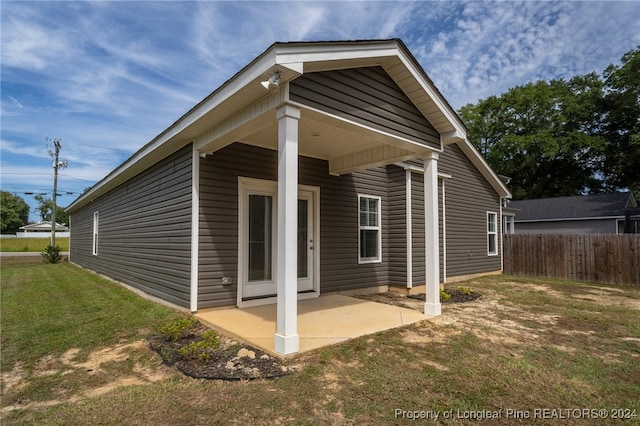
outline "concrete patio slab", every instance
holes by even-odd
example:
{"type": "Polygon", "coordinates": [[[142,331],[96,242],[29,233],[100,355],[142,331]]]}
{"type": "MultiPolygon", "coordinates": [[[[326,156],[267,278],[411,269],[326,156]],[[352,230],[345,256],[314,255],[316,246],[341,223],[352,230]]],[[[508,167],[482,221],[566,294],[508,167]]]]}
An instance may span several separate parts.
{"type": "MultiPolygon", "coordinates": [[[[298,301],[298,333],[300,337],[300,353],[351,339],[356,337],[410,324],[431,318],[418,311],[386,304],[363,300],[343,295],[332,294],[298,301]]],[[[235,308],[215,308],[198,311],[195,315],[201,322],[223,333],[259,348],[268,353],[277,355],[274,350],[274,336],[276,329],[276,304],[239,309],[235,308]]]]}

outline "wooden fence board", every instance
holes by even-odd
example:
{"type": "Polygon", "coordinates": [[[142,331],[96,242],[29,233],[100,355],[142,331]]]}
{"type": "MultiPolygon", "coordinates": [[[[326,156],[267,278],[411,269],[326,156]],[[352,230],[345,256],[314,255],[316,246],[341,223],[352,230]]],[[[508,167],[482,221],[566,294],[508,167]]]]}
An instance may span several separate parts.
{"type": "Polygon", "coordinates": [[[640,286],[640,234],[506,234],[504,238],[504,270],[506,274],[546,277],[611,284],[640,286]]]}

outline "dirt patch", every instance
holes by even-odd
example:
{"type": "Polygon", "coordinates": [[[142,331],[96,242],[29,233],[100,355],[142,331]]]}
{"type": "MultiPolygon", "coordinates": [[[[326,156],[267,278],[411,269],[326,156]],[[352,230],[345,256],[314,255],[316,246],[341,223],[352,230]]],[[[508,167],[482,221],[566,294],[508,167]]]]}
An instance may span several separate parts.
{"type": "Polygon", "coordinates": [[[136,358],[135,353],[142,354],[149,351],[144,340],[118,344],[91,352],[80,360],[81,350],[75,347],[56,357],[49,355],[40,359],[28,370],[19,362],[11,371],[2,374],[2,391],[3,401],[9,401],[8,405],[2,407],[2,413],[19,409],[32,409],[43,408],[67,402],[76,402],[84,399],[103,395],[119,387],[154,383],[175,376],[173,370],[161,365],[147,365],[137,361],[133,361],[132,371],[125,371],[119,366],[136,358]],[[73,395],[64,398],[32,401],[20,396],[22,392],[28,390],[31,379],[56,375],[60,376],[59,389],[53,389],[54,394],[64,394],[69,380],[82,383],[79,390],[73,395]],[[102,380],[94,380],[99,374],[102,380]]]}
{"type": "Polygon", "coordinates": [[[194,378],[229,380],[248,380],[279,377],[289,374],[298,370],[298,366],[287,364],[282,360],[250,346],[242,344],[235,340],[224,336],[219,336],[220,344],[216,350],[209,351],[202,357],[186,356],[180,353],[180,349],[188,345],[202,341],[203,334],[209,329],[200,323],[196,322],[189,332],[175,342],[160,333],[149,336],[148,340],[150,348],[161,356],[165,364],[174,367],[184,374],[194,378]]]}

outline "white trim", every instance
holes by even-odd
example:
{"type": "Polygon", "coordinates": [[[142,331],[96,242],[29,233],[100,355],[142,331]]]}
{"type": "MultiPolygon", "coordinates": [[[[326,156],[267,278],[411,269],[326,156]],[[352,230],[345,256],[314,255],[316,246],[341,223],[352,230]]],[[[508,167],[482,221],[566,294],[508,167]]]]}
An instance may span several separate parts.
{"type": "MultiPolygon", "coordinates": [[[[243,300],[243,286],[246,282],[247,261],[246,232],[246,199],[245,195],[247,191],[257,194],[273,195],[273,212],[272,223],[273,229],[272,254],[272,279],[268,282],[275,288],[276,284],[277,264],[277,252],[276,248],[277,234],[277,215],[276,211],[277,201],[277,181],[258,179],[238,176],[238,258],[236,307],[243,308],[275,303],[277,297],[260,297],[255,299],[243,300]]],[[[320,188],[316,186],[305,185],[299,184],[297,193],[306,192],[313,196],[313,239],[313,290],[298,294],[298,300],[314,297],[319,297],[320,291],[320,188]]]]}
{"type": "Polygon", "coordinates": [[[93,229],[92,248],[92,252],[93,256],[97,256],[99,251],[98,249],[99,241],[99,211],[94,211],[93,216],[93,229]]]}
{"type": "Polygon", "coordinates": [[[506,186],[495,172],[488,164],[484,158],[472,144],[468,139],[464,139],[464,141],[457,142],[457,144],[463,152],[475,166],[499,195],[502,198],[511,198],[512,195],[506,186]]]}
{"type": "Polygon", "coordinates": [[[380,196],[371,195],[358,193],[357,215],[358,225],[358,264],[378,263],[382,263],[382,225],[381,220],[382,200],[380,196]],[[362,226],[360,220],[360,202],[362,198],[374,199],[378,200],[377,219],[377,226],[362,226]],[[361,242],[360,231],[362,230],[374,230],[378,231],[377,247],[378,255],[376,258],[361,258],[361,242]]]}
{"type": "Polygon", "coordinates": [[[285,355],[299,352],[299,342],[297,314],[297,273],[298,189],[299,145],[298,147],[300,109],[294,106],[286,104],[277,109],[276,114],[278,125],[278,163],[277,258],[276,287],[277,291],[276,322],[276,332],[274,338],[274,348],[276,352],[285,355]]]}
{"type": "Polygon", "coordinates": [[[439,243],[438,198],[438,153],[431,152],[423,158],[425,168],[424,179],[424,205],[425,235],[425,298],[424,311],[425,315],[437,316],[441,314],[440,292],[439,243]]]}
{"type": "Polygon", "coordinates": [[[406,194],[405,198],[406,220],[406,246],[407,288],[413,288],[413,265],[412,234],[412,179],[411,175],[412,171],[408,169],[405,169],[405,186],[406,194]]]}
{"type": "Polygon", "coordinates": [[[486,213],[486,224],[487,246],[487,256],[498,256],[498,212],[488,211],[486,213]],[[489,238],[490,234],[495,236],[495,252],[490,252],[489,238]],[[494,221],[495,229],[493,232],[489,231],[489,215],[494,215],[495,220],[494,221]]]}
{"type": "Polygon", "coordinates": [[[258,195],[268,195],[272,197],[272,215],[271,268],[272,273],[271,280],[265,281],[262,284],[271,286],[276,290],[277,268],[276,262],[277,254],[275,242],[277,237],[277,224],[276,215],[277,197],[277,182],[273,181],[256,179],[239,176],[238,179],[238,268],[237,299],[237,306],[241,308],[251,306],[256,304],[247,304],[247,301],[243,300],[244,292],[244,287],[248,282],[248,277],[246,276],[248,269],[248,255],[246,217],[248,206],[245,205],[247,192],[258,195]]]}
{"type": "Polygon", "coordinates": [[[499,215],[496,219],[496,225],[497,229],[496,230],[498,235],[497,239],[500,246],[499,250],[501,267],[501,271],[504,271],[504,236],[503,223],[502,216],[503,218],[502,205],[502,200],[500,200],[499,207],[499,215]],[[498,227],[498,222],[499,224],[499,230],[498,227]]]}
{"type": "Polygon", "coordinates": [[[443,254],[443,283],[447,283],[447,262],[446,239],[446,210],[445,187],[445,179],[440,179],[442,186],[442,232],[443,254]]]}
{"type": "Polygon", "coordinates": [[[196,148],[194,143],[192,146],[192,183],[191,187],[192,197],[191,222],[191,264],[190,287],[190,308],[191,312],[197,312],[198,308],[199,260],[199,199],[200,187],[199,183],[200,171],[200,156],[196,148]]]}

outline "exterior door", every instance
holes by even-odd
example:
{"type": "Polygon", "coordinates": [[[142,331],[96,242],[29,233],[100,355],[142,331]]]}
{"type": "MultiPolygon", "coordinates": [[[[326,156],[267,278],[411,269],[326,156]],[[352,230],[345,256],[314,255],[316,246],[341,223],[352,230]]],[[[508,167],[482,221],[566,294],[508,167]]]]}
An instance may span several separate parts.
{"type": "MultiPolygon", "coordinates": [[[[261,299],[276,296],[277,234],[277,182],[246,179],[241,182],[239,209],[240,230],[239,271],[239,302],[255,299],[261,299]]],[[[298,234],[297,243],[298,265],[298,292],[314,292],[314,280],[316,264],[314,249],[316,224],[314,191],[300,189],[298,203],[298,234]]]]}

